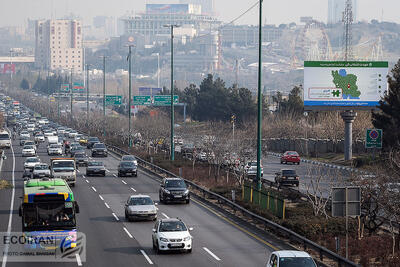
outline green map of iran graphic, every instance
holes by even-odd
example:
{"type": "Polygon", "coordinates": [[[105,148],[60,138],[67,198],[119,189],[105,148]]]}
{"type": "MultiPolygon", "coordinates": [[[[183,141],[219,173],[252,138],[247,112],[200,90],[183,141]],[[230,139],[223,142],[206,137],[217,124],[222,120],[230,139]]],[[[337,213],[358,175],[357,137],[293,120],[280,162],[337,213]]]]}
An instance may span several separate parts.
{"type": "Polygon", "coordinates": [[[348,74],[347,75],[346,70],[342,69],[338,71],[332,71],[333,80],[333,84],[334,82],[336,88],[341,88],[342,90],[343,99],[348,99],[346,98],[355,99],[359,99],[361,93],[358,89],[357,82],[357,76],[353,74],[348,74]]]}

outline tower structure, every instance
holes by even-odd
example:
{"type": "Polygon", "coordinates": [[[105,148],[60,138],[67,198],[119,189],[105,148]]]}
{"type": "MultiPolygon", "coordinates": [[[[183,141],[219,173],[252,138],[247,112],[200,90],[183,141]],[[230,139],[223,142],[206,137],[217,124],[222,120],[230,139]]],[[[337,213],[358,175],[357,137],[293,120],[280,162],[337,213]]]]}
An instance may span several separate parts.
{"type": "Polygon", "coordinates": [[[344,31],[342,48],[343,50],[343,59],[346,61],[351,60],[353,57],[352,44],[352,29],[353,19],[352,4],[352,0],[346,0],[345,7],[345,9],[343,13],[343,17],[344,31]]]}

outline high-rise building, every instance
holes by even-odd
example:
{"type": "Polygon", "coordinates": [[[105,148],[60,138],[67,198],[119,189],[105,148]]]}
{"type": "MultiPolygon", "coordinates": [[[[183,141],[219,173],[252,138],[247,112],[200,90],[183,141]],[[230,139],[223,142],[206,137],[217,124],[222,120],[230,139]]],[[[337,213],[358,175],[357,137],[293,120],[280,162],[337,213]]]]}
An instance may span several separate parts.
{"type": "MultiPolygon", "coordinates": [[[[327,23],[330,24],[335,24],[339,22],[342,22],[343,17],[343,13],[345,9],[345,6],[346,0],[328,0],[328,18],[327,23]]],[[[353,20],[355,22],[357,18],[358,4],[358,0],[352,0],[352,4],[353,20]]]]}
{"type": "Polygon", "coordinates": [[[201,5],[202,14],[207,15],[215,15],[214,4],[214,0],[180,0],[180,3],[183,4],[192,4],[201,5]]]}
{"type": "Polygon", "coordinates": [[[35,49],[35,67],[53,70],[72,70],[75,72],[81,72],[83,67],[82,30],[82,23],[78,20],[37,20],[36,25],[35,34],[36,38],[35,49]]]}

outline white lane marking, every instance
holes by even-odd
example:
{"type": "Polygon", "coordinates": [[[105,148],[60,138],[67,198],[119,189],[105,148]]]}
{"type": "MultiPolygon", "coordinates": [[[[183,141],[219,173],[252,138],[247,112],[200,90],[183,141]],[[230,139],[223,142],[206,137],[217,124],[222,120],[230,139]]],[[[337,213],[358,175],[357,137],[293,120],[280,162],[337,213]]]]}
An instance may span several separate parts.
{"type": "Polygon", "coordinates": [[[222,260],[219,258],[212,252],[207,248],[205,247],[202,248],[208,253],[215,259],[218,261],[222,260]]]}
{"type": "Polygon", "coordinates": [[[110,209],[110,207],[106,202],[104,203],[107,208],[110,209]]]}
{"type": "Polygon", "coordinates": [[[125,227],[123,227],[124,230],[130,238],[134,238],[133,237],[125,227]]]}
{"type": "MultiPolygon", "coordinates": [[[[12,192],[10,208],[10,212],[8,225],[7,230],[7,236],[10,236],[12,223],[13,208],[14,204],[15,190],[15,156],[12,144],[11,146],[11,150],[13,158],[12,180],[12,192]]],[[[9,244],[6,244],[4,251],[2,262],[2,267],[5,267],[6,265],[8,252],[9,248],[9,244]]]]}
{"type": "Polygon", "coordinates": [[[86,179],[86,182],[89,183],[89,180],[86,179]]]}
{"type": "Polygon", "coordinates": [[[107,168],[106,170],[105,168],[106,172],[110,172],[107,168]]]}
{"type": "Polygon", "coordinates": [[[112,212],[113,217],[114,216],[117,221],[119,221],[119,219],[114,212],[113,214],[112,212]]]}
{"type": "Polygon", "coordinates": [[[104,198],[100,195],[99,194],[99,198],[104,201],[104,198]]]}
{"type": "Polygon", "coordinates": [[[169,219],[169,215],[168,217],[165,213],[160,213],[167,219],[169,219]]]}
{"type": "Polygon", "coordinates": [[[85,179],[86,178],[85,175],[83,175],[81,176],[85,179]]]}
{"type": "Polygon", "coordinates": [[[135,189],[131,187],[130,189],[135,192],[137,191],[135,189]]]}
{"type": "Polygon", "coordinates": [[[144,250],[140,250],[140,251],[143,255],[150,265],[154,264],[153,263],[149,257],[144,250]]]}
{"type": "Polygon", "coordinates": [[[92,189],[96,192],[98,191],[92,186],[92,189]]]}
{"type": "Polygon", "coordinates": [[[117,175],[115,174],[112,175],[115,177],[117,177],[117,175]]]}
{"type": "Polygon", "coordinates": [[[120,181],[126,185],[127,183],[123,180],[120,181]]]}
{"type": "Polygon", "coordinates": [[[77,172],[80,173],[80,171],[81,170],[77,169],[77,172]]]}
{"type": "Polygon", "coordinates": [[[77,262],[77,264],[78,266],[82,266],[82,262],[79,254],[75,254],[77,262]]]}

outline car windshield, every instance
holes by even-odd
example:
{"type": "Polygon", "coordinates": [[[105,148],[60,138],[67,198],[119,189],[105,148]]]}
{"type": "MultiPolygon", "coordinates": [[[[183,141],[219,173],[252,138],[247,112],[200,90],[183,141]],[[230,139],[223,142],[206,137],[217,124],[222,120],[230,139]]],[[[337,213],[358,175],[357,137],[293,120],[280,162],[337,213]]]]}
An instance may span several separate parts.
{"type": "Polygon", "coordinates": [[[90,162],[89,161],[88,166],[103,166],[103,163],[101,162],[90,162]]]}
{"type": "Polygon", "coordinates": [[[52,144],[51,143],[50,148],[59,148],[62,146],[57,144],[56,144],[52,144]]]}
{"type": "Polygon", "coordinates": [[[159,231],[162,232],[166,232],[183,231],[187,231],[187,229],[184,223],[180,221],[168,221],[166,222],[162,222],[160,225],[159,231]]]}
{"type": "Polygon", "coordinates": [[[28,162],[39,162],[41,161],[37,158],[29,158],[25,161],[28,162]]]}
{"type": "Polygon", "coordinates": [[[36,170],[47,170],[50,168],[46,165],[45,165],[39,164],[41,165],[37,165],[33,168],[36,170]]]}
{"type": "Polygon", "coordinates": [[[292,156],[298,156],[298,153],[296,152],[287,152],[287,155],[292,156]]]}
{"type": "Polygon", "coordinates": [[[150,197],[133,197],[135,198],[130,198],[129,203],[129,205],[153,205],[153,202],[150,197]]]}
{"type": "Polygon", "coordinates": [[[136,166],[133,162],[129,161],[123,161],[125,162],[121,162],[120,165],[123,167],[132,167],[136,166]]]}
{"type": "Polygon", "coordinates": [[[75,154],[75,158],[84,158],[87,156],[83,153],[77,153],[79,154],[75,154]]]}
{"type": "Polygon", "coordinates": [[[300,266],[305,267],[316,267],[316,265],[312,258],[308,257],[284,257],[279,259],[279,266],[282,267],[296,267],[300,266]]]}
{"type": "Polygon", "coordinates": [[[35,148],[31,145],[26,145],[26,147],[25,145],[23,149],[31,149],[35,148]]]}
{"type": "Polygon", "coordinates": [[[105,148],[105,145],[102,143],[96,143],[95,145],[94,143],[94,148],[105,148]]]}
{"type": "Polygon", "coordinates": [[[122,160],[125,161],[135,161],[136,159],[134,156],[130,155],[126,155],[122,157],[122,160]]]}
{"type": "Polygon", "coordinates": [[[93,142],[98,141],[100,140],[96,137],[91,137],[91,139],[90,137],[88,141],[93,142]]]}
{"type": "Polygon", "coordinates": [[[0,134],[0,140],[4,140],[7,139],[5,140],[9,139],[9,137],[8,133],[4,133],[6,134],[0,134]]]}
{"type": "Polygon", "coordinates": [[[288,175],[296,175],[296,171],[294,170],[284,170],[282,171],[282,175],[285,175],[283,176],[288,175]]]}
{"type": "Polygon", "coordinates": [[[186,188],[186,185],[184,181],[182,180],[166,180],[165,185],[165,187],[170,188],[186,188]]]}
{"type": "Polygon", "coordinates": [[[75,151],[76,150],[84,150],[84,147],[80,146],[73,146],[71,150],[75,151]]]}
{"type": "Polygon", "coordinates": [[[53,168],[72,168],[76,167],[74,165],[74,161],[69,160],[67,161],[54,161],[53,164],[53,168]]]}

